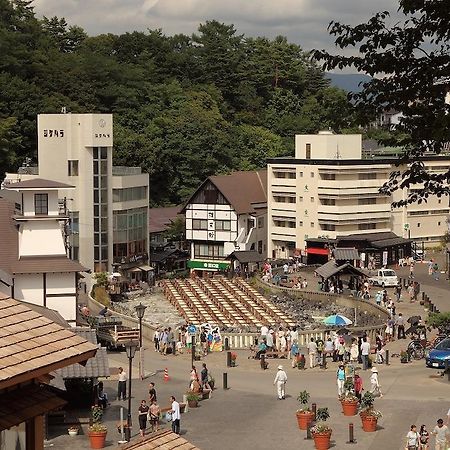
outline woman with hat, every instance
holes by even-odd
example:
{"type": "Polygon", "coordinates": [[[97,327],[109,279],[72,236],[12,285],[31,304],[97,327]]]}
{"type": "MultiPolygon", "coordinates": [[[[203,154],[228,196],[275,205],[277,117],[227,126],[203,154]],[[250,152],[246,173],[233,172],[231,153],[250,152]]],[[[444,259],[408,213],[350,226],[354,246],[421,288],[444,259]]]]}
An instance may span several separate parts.
{"type": "Polygon", "coordinates": [[[277,391],[278,399],[280,400],[284,400],[285,398],[285,385],[287,381],[287,375],[285,371],[283,370],[283,366],[279,365],[277,369],[278,369],[277,373],[275,377],[274,382],[273,384],[277,386],[277,391]]]}
{"type": "Polygon", "coordinates": [[[380,389],[381,387],[379,381],[378,374],[378,370],[376,367],[372,367],[371,371],[372,373],[370,380],[371,384],[371,388],[370,392],[375,395],[377,393],[380,397],[384,397],[383,396],[380,389]]]}

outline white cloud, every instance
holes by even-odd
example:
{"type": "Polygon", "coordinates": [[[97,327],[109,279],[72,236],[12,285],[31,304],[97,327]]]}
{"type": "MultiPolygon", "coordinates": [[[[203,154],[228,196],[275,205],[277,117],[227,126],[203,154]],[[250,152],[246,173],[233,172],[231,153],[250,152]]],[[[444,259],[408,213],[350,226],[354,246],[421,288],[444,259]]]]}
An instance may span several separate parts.
{"type": "Polygon", "coordinates": [[[69,23],[81,26],[91,35],[110,32],[119,33],[161,28],[167,34],[183,33],[188,34],[195,32],[199,24],[208,20],[214,19],[227,23],[233,23],[239,32],[253,36],[263,35],[273,37],[280,34],[287,36],[289,40],[300,44],[304,49],[319,48],[331,48],[334,40],[329,36],[326,28],[331,20],[337,20],[346,23],[355,24],[365,21],[378,11],[388,10],[394,13],[398,6],[398,0],[322,0],[89,0],[35,0],[34,5],[38,15],[65,17],[69,23]]]}

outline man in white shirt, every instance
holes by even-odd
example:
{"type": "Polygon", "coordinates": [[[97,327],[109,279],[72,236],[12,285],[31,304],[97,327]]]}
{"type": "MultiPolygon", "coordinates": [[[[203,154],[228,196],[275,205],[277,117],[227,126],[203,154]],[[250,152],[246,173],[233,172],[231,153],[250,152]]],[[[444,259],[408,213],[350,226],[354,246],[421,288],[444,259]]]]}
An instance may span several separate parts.
{"type": "Polygon", "coordinates": [[[271,329],[267,335],[266,342],[267,347],[271,350],[273,349],[274,342],[273,341],[273,337],[274,331],[272,330],[271,329]]]}
{"type": "Polygon", "coordinates": [[[276,383],[277,389],[277,393],[279,401],[280,400],[284,400],[285,398],[285,387],[287,380],[287,375],[285,371],[283,370],[283,366],[279,364],[277,373],[274,380],[274,386],[276,383]]]}
{"type": "Polygon", "coordinates": [[[368,362],[370,351],[370,345],[367,341],[367,337],[364,337],[361,346],[361,354],[363,365],[363,370],[367,370],[368,368],[368,362]]]}
{"type": "Polygon", "coordinates": [[[177,434],[179,435],[180,433],[180,406],[175,397],[171,396],[170,398],[171,402],[171,411],[170,411],[172,415],[172,431],[177,434]]]}
{"type": "Polygon", "coordinates": [[[308,347],[309,361],[309,366],[310,368],[314,368],[316,364],[317,346],[316,342],[315,342],[314,338],[311,338],[311,340],[308,344],[307,349],[308,347]]]}
{"type": "Polygon", "coordinates": [[[118,384],[118,395],[117,399],[120,400],[125,400],[126,398],[126,388],[127,376],[125,372],[122,367],[119,367],[118,384]]]}
{"type": "Polygon", "coordinates": [[[261,338],[267,338],[267,335],[269,331],[268,327],[265,325],[264,324],[261,328],[261,338]]]}

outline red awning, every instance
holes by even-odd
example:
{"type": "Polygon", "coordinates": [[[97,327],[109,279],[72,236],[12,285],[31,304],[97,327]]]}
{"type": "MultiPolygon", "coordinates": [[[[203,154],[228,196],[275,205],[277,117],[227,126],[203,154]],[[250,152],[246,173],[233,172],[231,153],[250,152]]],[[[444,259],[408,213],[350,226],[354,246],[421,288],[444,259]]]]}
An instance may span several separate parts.
{"type": "Polygon", "coordinates": [[[307,251],[308,254],[328,255],[329,255],[329,249],[319,248],[308,248],[307,251]]]}

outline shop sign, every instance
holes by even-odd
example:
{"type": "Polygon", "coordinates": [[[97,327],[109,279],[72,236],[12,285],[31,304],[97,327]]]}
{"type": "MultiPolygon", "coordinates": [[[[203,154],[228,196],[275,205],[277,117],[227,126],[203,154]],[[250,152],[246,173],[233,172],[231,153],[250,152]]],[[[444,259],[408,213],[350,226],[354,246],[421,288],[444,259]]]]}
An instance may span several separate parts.
{"type": "Polygon", "coordinates": [[[226,270],[230,268],[230,263],[229,261],[219,262],[212,262],[197,260],[190,260],[187,262],[187,266],[192,269],[209,270],[226,270]]]}

